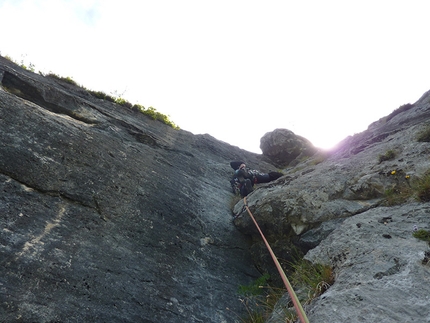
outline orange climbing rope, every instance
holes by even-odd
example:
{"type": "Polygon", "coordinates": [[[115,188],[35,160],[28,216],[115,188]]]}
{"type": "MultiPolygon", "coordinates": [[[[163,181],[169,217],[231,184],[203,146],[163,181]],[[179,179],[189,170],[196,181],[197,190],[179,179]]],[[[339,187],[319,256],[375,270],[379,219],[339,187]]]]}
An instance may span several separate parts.
{"type": "Polygon", "coordinates": [[[243,200],[246,209],[258,230],[274,262],[288,292],[292,300],[297,313],[301,322],[304,323],[309,323],[309,321],[304,310],[293,289],[287,277],[278,260],[269,244],[261,230],[259,226],[251,212],[247,204],[246,198],[245,196],[243,200]]]}

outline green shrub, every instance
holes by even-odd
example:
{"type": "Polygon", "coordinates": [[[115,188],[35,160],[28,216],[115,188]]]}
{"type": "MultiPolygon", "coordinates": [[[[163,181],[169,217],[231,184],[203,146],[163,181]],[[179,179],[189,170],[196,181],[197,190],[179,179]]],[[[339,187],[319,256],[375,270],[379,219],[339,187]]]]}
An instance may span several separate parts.
{"type": "Polygon", "coordinates": [[[416,194],[417,199],[422,202],[429,202],[430,200],[430,171],[427,171],[422,178],[413,181],[412,186],[416,194]]]}
{"type": "Polygon", "coordinates": [[[267,281],[270,279],[270,275],[266,273],[257,279],[252,282],[248,285],[240,285],[238,290],[239,294],[243,295],[244,296],[250,296],[261,295],[262,293],[262,288],[267,287],[268,285],[267,281]]]}
{"type": "Polygon", "coordinates": [[[62,81],[75,86],[80,86],[70,77],[62,77],[57,75],[53,73],[50,73],[45,76],[52,78],[62,81]]]}
{"type": "MultiPolygon", "coordinates": [[[[270,277],[268,274],[264,274],[249,285],[239,287],[239,293],[243,296],[240,300],[244,306],[247,312],[246,316],[240,318],[240,322],[245,323],[263,323],[267,321],[272,314],[276,305],[281,298],[287,291],[283,288],[273,288],[267,283],[270,277]]],[[[293,308],[289,308],[283,309],[284,323],[293,323],[298,318],[293,308]]]]}
{"type": "Polygon", "coordinates": [[[35,66],[34,64],[30,62],[28,66],[24,64],[24,62],[22,59],[20,66],[22,68],[26,70],[30,71],[34,73],[35,71],[35,66]]]}
{"type": "Polygon", "coordinates": [[[409,198],[414,197],[419,201],[424,202],[430,202],[430,169],[422,176],[424,177],[414,179],[410,184],[409,181],[410,176],[405,174],[400,170],[397,171],[391,171],[391,176],[395,176],[395,182],[392,187],[385,190],[385,200],[384,204],[389,206],[401,204],[407,201],[409,198]]]}
{"type": "MultiPolygon", "coordinates": [[[[177,125],[170,120],[168,116],[159,112],[155,108],[151,107],[147,109],[140,105],[132,104],[121,96],[117,97],[109,95],[101,91],[94,91],[86,89],[82,87],[85,90],[91,95],[97,98],[115,103],[128,108],[139,111],[155,120],[157,120],[175,129],[181,129],[177,125]]],[[[50,73],[45,76],[61,81],[62,81],[75,86],[80,86],[70,77],[62,77],[54,73],[50,73]]],[[[34,64],[30,63],[29,67],[25,66],[22,59],[20,66],[25,69],[30,70],[34,73],[34,64]]],[[[5,58],[16,64],[9,56],[5,56],[5,58]]]]}
{"type": "Polygon", "coordinates": [[[123,98],[119,97],[115,99],[115,103],[116,103],[127,108],[132,108],[133,105],[129,102],[123,98]]]}
{"type": "Polygon", "coordinates": [[[139,104],[133,104],[121,97],[115,97],[107,94],[101,91],[97,91],[87,90],[91,95],[97,98],[109,101],[142,113],[150,117],[155,120],[157,120],[175,129],[181,129],[177,125],[170,120],[168,116],[163,114],[159,112],[154,108],[150,107],[146,109],[145,107],[139,104]]]}
{"type": "Polygon", "coordinates": [[[430,125],[427,125],[426,129],[425,129],[419,133],[417,137],[417,141],[422,142],[430,142],[430,125]]]}
{"type": "Polygon", "coordinates": [[[412,196],[413,196],[414,192],[409,182],[410,176],[404,173],[403,169],[395,169],[386,174],[391,177],[393,182],[392,184],[393,186],[385,190],[385,200],[384,204],[388,206],[398,205],[404,203],[412,196]]]}
{"type": "Polygon", "coordinates": [[[314,264],[302,258],[300,261],[291,264],[291,267],[295,270],[291,276],[291,283],[295,289],[305,289],[307,292],[307,299],[300,299],[300,296],[298,296],[302,303],[309,303],[313,299],[317,297],[326,291],[334,282],[334,276],[332,268],[330,266],[319,264],[314,264]]]}
{"type": "Polygon", "coordinates": [[[152,107],[150,107],[140,112],[150,117],[155,120],[157,120],[164,123],[165,124],[170,126],[175,129],[180,129],[178,126],[171,121],[170,120],[168,116],[163,114],[159,112],[154,108],[152,107]]]}
{"type": "Polygon", "coordinates": [[[266,310],[268,309],[265,303],[265,297],[261,296],[264,290],[265,292],[267,287],[267,282],[270,277],[270,274],[265,274],[255,280],[248,285],[240,285],[238,289],[238,293],[242,296],[239,300],[241,301],[245,308],[247,312],[246,316],[240,318],[240,321],[244,323],[264,323],[270,314],[271,310],[266,310]]]}
{"type": "Polygon", "coordinates": [[[35,66],[34,64],[30,62],[28,66],[25,64],[23,59],[22,58],[20,63],[19,63],[11,58],[10,56],[6,55],[5,54],[4,58],[26,70],[30,71],[34,73],[35,71],[35,66]]]}
{"type": "Polygon", "coordinates": [[[132,109],[137,111],[141,112],[145,111],[146,108],[142,105],[138,104],[134,104],[132,107],[132,109]]]}
{"type": "MultiPolygon", "coordinates": [[[[247,317],[240,320],[244,323],[255,323],[266,322],[273,312],[274,309],[278,310],[282,310],[283,322],[292,323],[297,321],[297,314],[292,304],[283,304],[283,301],[278,304],[279,300],[288,291],[284,288],[274,288],[268,285],[265,279],[266,277],[262,275],[262,281],[258,280],[246,287],[242,287],[241,292],[248,296],[241,300],[247,310],[247,317]],[[261,295],[262,291],[265,294],[261,295]]],[[[289,277],[291,284],[297,295],[302,305],[306,304],[326,291],[334,282],[334,276],[332,268],[330,266],[319,264],[314,264],[302,258],[288,265],[294,270],[289,277]]]]}
{"type": "Polygon", "coordinates": [[[414,232],[413,231],[413,236],[418,239],[424,241],[430,242],[430,231],[424,229],[420,229],[414,232]]]}
{"type": "Polygon", "coordinates": [[[114,102],[117,100],[112,96],[108,95],[105,93],[101,91],[97,91],[87,90],[89,94],[90,94],[95,97],[99,99],[105,100],[110,102],[114,102]]]}
{"type": "Polygon", "coordinates": [[[404,186],[396,185],[395,187],[385,190],[385,202],[384,204],[388,206],[399,205],[404,203],[412,196],[413,192],[410,187],[406,186],[404,186]]]}
{"type": "Polygon", "coordinates": [[[379,155],[378,159],[380,163],[384,161],[390,160],[395,158],[396,154],[394,150],[387,150],[384,155],[379,155]]]}

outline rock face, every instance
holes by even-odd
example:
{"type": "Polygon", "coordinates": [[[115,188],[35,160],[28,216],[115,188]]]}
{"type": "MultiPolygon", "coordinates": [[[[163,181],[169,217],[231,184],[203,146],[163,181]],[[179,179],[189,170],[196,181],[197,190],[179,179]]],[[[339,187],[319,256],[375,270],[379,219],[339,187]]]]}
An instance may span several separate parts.
{"type": "Polygon", "coordinates": [[[308,315],[310,322],[395,322],[430,322],[429,296],[430,268],[428,261],[424,261],[430,247],[424,242],[412,237],[414,226],[428,230],[430,206],[426,204],[411,203],[406,205],[390,207],[378,207],[349,218],[316,248],[312,250],[306,255],[307,259],[320,263],[326,263],[334,266],[336,273],[336,283],[324,294],[315,300],[309,308],[308,315]]]}
{"type": "MultiPolygon", "coordinates": [[[[243,200],[237,201],[230,190],[231,160],[245,160],[248,166],[265,172],[274,171],[283,164],[285,176],[273,182],[259,185],[247,198],[249,206],[278,257],[284,265],[298,253],[310,261],[330,265],[335,272],[335,282],[326,292],[305,306],[310,322],[430,322],[429,244],[412,236],[414,228],[430,230],[430,191],[427,199],[418,200],[417,185],[430,168],[430,92],[414,104],[401,107],[388,116],[370,125],[366,131],[347,138],[331,152],[315,151],[306,140],[297,139],[294,145],[287,146],[270,156],[253,154],[219,141],[208,135],[193,135],[185,131],[173,129],[138,112],[92,96],[84,89],[60,80],[31,73],[0,57],[0,322],[238,322],[246,310],[238,299],[238,286],[247,285],[268,271],[275,281],[277,273],[252,221],[244,211],[243,200]],[[424,132],[428,133],[421,142],[416,139],[424,132]],[[232,207],[236,217],[232,220],[232,207]]],[[[269,322],[285,321],[282,310],[289,302],[285,295],[277,307],[281,309],[269,322]]],[[[274,133],[289,133],[283,129],[274,133]]]]}
{"type": "Polygon", "coordinates": [[[239,233],[233,224],[230,206],[232,198],[228,181],[231,175],[230,159],[244,159],[253,167],[272,171],[273,166],[261,161],[261,157],[219,141],[208,135],[195,136],[185,131],[173,129],[140,113],[94,97],[85,90],[56,79],[30,73],[5,59],[0,58],[0,268],[0,322],[233,322],[245,309],[238,299],[238,287],[249,283],[260,276],[251,260],[248,237],[239,233]]]}
{"type": "MultiPolygon", "coordinates": [[[[430,250],[428,244],[413,237],[413,228],[430,230],[429,205],[430,188],[420,183],[430,169],[429,123],[430,119],[430,93],[426,93],[419,101],[412,105],[406,105],[396,110],[390,115],[370,125],[367,131],[346,139],[332,152],[320,152],[293,168],[285,169],[286,176],[273,183],[262,186],[247,197],[248,205],[280,258],[288,259],[293,247],[299,247],[307,259],[333,267],[336,281],[328,291],[307,306],[310,322],[430,322],[430,267],[425,260],[430,250]],[[428,196],[417,203],[419,185],[427,187],[423,195],[428,196]],[[426,141],[417,139],[427,132],[426,141]]],[[[236,218],[235,223],[242,232],[253,236],[256,242],[259,238],[248,215],[243,210],[242,200],[235,207],[236,218]]],[[[263,271],[276,274],[270,261],[262,257],[254,259],[263,271]]]]}
{"type": "Polygon", "coordinates": [[[313,155],[317,150],[310,141],[300,136],[295,135],[292,131],[285,129],[276,129],[272,132],[267,133],[260,139],[260,147],[264,155],[268,157],[274,164],[280,167],[291,166],[298,164],[300,160],[313,155]]]}

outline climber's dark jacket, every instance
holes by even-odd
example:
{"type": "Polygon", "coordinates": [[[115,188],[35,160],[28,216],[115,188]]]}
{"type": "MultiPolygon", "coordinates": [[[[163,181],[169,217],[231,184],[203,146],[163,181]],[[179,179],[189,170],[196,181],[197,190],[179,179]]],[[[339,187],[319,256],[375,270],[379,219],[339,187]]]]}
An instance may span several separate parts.
{"type": "Polygon", "coordinates": [[[232,188],[234,194],[240,193],[241,197],[247,196],[253,189],[254,184],[261,183],[267,183],[276,179],[284,175],[278,172],[262,173],[256,170],[252,170],[246,167],[243,162],[239,161],[235,161],[230,163],[231,167],[236,170],[231,181],[230,181],[232,188]]]}

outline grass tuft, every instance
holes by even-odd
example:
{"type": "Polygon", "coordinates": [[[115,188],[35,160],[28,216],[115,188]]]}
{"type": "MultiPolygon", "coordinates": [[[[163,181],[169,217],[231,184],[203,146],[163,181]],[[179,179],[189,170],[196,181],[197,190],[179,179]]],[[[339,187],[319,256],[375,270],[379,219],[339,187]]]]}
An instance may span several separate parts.
{"type": "Polygon", "coordinates": [[[418,134],[417,139],[418,142],[430,142],[430,125],[427,125],[425,129],[418,134]]]}
{"type": "Polygon", "coordinates": [[[412,189],[408,186],[401,186],[397,185],[396,187],[390,188],[386,190],[385,191],[385,205],[390,206],[399,205],[404,203],[411,197],[413,193],[412,189]]]}
{"type": "Polygon", "coordinates": [[[395,158],[396,154],[394,150],[388,150],[384,153],[386,154],[380,155],[378,157],[379,163],[382,163],[384,161],[391,160],[395,158]]]}
{"type": "Polygon", "coordinates": [[[309,303],[313,299],[319,296],[325,292],[334,282],[334,275],[332,267],[326,265],[318,264],[314,264],[302,258],[301,260],[291,265],[294,271],[291,277],[291,284],[297,289],[302,289],[306,291],[305,295],[307,295],[307,299],[299,299],[303,303],[309,303]]]}
{"type": "Polygon", "coordinates": [[[416,193],[417,200],[421,201],[422,202],[429,202],[430,200],[430,171],[427,171],[421,179],[415,180],[412,184],[413,189],[416,193]]]}
{"type": "Polygon", "coordinates": [[[268,286],[268,280],[270,279],[270,275],[266,273],[267,274],[264,274],[260,277],[252,282],[248,285],[240,285],[238,290],[239,294],[243,295],[244,296],[254,296],[261,295],[262,293],[262,288],[268,286]]]}
{"type": "Polygon", "coordinates": [[[414,232],[413,231],[413,236],[418,239],[424,241],[430,242],[430,231],[424,229],[420,229],[414,232]]]}
{"type": "Polygon", "coordinates": [[[45,76],[48,77],[53,78],[57,80],[62,81],[75,86],[79,86],[76,81],[75,81],[70,77],[63,77],[53,73],[50,73],[45,76]]]}
{"type": "MultiPolygon", "coordinates": [[[[264,275],[248,286],[241,286],[239,290],[245,297],[240,300],[246,308],[247,312],[247,316],[239,319],[243,323],[255,323],[266,322],[272,315],[276,315],[282,322],[291,323],[296,322],[297,318],[297,314],[285,288],[274,288],[268,284],[268,276],[264,275]]],[[[296,293],[302,305],[307,304],[313,299],[324,293],[334,282],[334,274],[331,266],[319,264],[314,264],[302,258],[292,263],[288,264],[293,271],[289,278],[292,286],[296,293]]]]}

